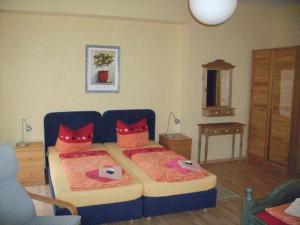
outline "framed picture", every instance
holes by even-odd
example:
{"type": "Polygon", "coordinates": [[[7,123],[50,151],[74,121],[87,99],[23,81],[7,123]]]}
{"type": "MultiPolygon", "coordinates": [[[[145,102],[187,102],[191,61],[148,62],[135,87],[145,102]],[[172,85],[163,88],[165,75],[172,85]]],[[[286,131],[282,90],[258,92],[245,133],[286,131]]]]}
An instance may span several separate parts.
{"type": "Polygon", "coordinates": [[[85,82],[86,92],[119,92],[120,75],[119,70],[120,72],[120,47],[114,46],[108,46],[86,45],[86,77],[85,82]]]}

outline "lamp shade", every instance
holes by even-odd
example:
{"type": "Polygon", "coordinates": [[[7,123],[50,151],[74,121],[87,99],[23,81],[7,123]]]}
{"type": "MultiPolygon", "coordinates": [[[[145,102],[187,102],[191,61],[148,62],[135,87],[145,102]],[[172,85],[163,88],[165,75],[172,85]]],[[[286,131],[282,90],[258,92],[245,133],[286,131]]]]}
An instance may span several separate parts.
{"type": "Polygon", "coordinates": [[[237,5],[237,0],[189,0],[189,3],[190,9],[195,18],[201,22],[202,23],[209,25],[216,25],[222,23],[228,19],[233,13],[237,5]]]}

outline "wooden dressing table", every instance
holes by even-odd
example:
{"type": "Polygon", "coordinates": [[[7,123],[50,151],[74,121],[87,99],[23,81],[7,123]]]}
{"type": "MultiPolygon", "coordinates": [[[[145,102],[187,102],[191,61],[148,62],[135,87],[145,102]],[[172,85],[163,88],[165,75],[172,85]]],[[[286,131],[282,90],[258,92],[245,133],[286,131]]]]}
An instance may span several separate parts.
{"type": "Polygon", "coordinates": [[[203,134],[205,137],[205,158],[204,162],[206,163],[207,161],[208,149],[208,140],[209,136],[226,135],[232,134],[233,135],[232,140],[232,160],[234,159],[235,145],[235,136],[236,134],[240,134],[239,154],[239,158],[241,161],[242,155],[243,137],[245,124],[234,122],[230,122],[226,123],[209,123],[197,124],[199,129],[199,133],[198,152],[198,160],[200,163],[201,151],[201,138],[203,134]]]}

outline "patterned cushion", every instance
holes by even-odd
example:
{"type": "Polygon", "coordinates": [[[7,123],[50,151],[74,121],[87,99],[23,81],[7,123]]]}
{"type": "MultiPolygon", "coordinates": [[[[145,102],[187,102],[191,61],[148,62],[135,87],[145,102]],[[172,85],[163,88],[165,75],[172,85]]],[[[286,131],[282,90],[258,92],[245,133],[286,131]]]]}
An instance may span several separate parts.
{"type": "Polygon", "coordinates": [[[74,130],[71,129],[62,124],[60,125],[58,137],[56,143],[56,147],[59,152],[72,152],[85,150],[90,148],[92,144],[93,136],[93,125],[94,124],[90,123],[78,129],[74,130]]]}
{"type": "Polygon", "coordinates": [[[276,218],[289,225],[300,225],[300,217],[293,216],[286,213],[283,211],[289,207],[290,203],[286,203],[288,204],[284,204],[270,208],[266,208],[267,213],[268,213],[272,216],[276,218]]]}
{"type": "Polygon", "coordinates": [[[122,147],[130,148],[141,147],[147,145],[149,142],[149,132],[147,122],[148,121],[144,118],[137,122],[129,125],[120,120],[117,120],[116,130],[117,134],[117,144],[122,147]]]}

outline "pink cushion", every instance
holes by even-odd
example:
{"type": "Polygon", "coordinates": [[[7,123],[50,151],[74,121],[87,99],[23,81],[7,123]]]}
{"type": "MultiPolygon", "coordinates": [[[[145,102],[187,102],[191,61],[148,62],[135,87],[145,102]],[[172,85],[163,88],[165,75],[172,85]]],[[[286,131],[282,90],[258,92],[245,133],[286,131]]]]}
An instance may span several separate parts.
{"type": "Polygon", "coordinates": [[[89,149],[91,147],[93,138],[93,125],[94,124],[90,123],[78,129],[74,130],[71,129],[62,124],[60,125],[58,137],[56,143],[56,148],[59,152],[63,153],[68,152],[73,152],[85,150],[89,149]]]}
{"type": "Polygon", "coordinates": [[[300,225],[300,217],[293,216],[286,213],[283,211],[289,207],[290,203],[286,203],[288,204],[284,204],[274,207],[268,208],[266,209],[267,213],[268,213],[272,216],[280,220],[286,224],[291,225],[300,225]]]}
{"type": "Polygon", "coordinates": [[[116,125],[117,139],[117,144],[122,147],[129,148],[133,148],[145,146],[149,143],[149,133],[148,129],[147,120],[144,118],[139,121],[135,123],[129,125],[120,120],[118,120],[116,125]]]}
{"type": "Polygon", "coordinates": [[[266,224],[271,225],[287,225],[287,224],[278,219],[274,217],[273,217],[265,211],[261,212],[260,212],[256,214],[255,215],[255,216],[265,222],[266,224]]]}

